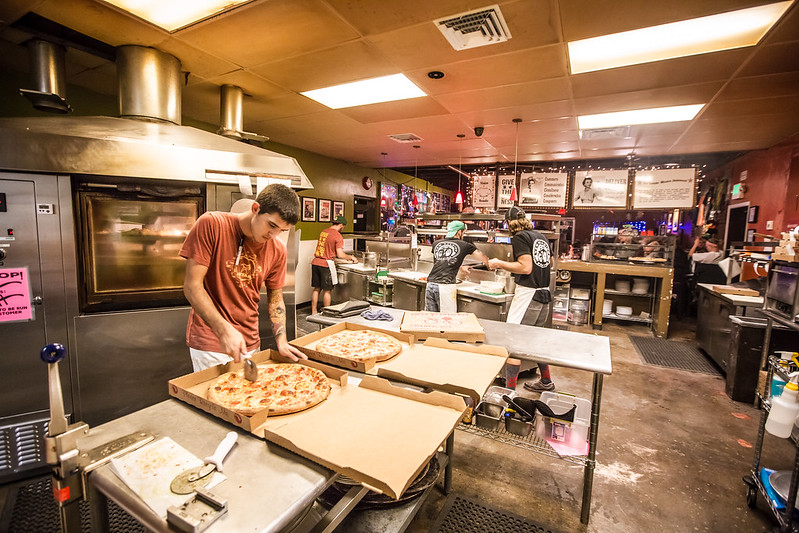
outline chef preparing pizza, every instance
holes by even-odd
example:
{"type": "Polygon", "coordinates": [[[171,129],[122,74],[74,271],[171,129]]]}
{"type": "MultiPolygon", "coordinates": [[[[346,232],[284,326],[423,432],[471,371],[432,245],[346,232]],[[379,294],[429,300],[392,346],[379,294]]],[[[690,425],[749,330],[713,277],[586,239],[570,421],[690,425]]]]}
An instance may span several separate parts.
{"type": "Polygon", "coordinates": [[[488,258],[477,249],[475,245],[462,239],[466,226],[462,221],[451,221],[447,227],[447,233],[444,239],[436,241],[432,248],[432,253],[434,264],[428,276],[425,297],[425,310],[433,312],[457,313],[457,293],[456,280],[457,274],[466,256],[472,254],[482,261],[485,265],[488,265],[488,258]]]}
{"type": "MultiPolygon", "coordinates": [[[[531,221],[527,219],[524,210],[516,206],[511,206],[505,215],[512,238],[513,261],[505,261],[493,258],[488,261],[489,269],[502,269],[514,274],[516,285],[515,292],[507,316],[506,322],[511,323],[544,327],[552,311],[552,297],[549,289],[551,257],[551,250],[547,239],[540,233],[534,230],[531,221]]],[[[524,388],[534,391],[550,391],[556,388],[551,380],[549,366],[545,364],[538,364],[542,378],[534,383],[525,383],[524,388]]]]}

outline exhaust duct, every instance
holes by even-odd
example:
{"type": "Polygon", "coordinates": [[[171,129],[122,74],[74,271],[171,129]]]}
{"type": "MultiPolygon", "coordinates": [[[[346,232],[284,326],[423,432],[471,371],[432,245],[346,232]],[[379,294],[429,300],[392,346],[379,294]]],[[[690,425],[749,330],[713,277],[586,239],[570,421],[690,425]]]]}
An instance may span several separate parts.
{"type": "Polygon", "coordinates": [[[217,132],[218,134],[232,139],[244,141],[253,141],[266,142],[270,138],[257,134],[243,131],[243,90],[237,86],[225,84],[220,87],[220,127],[217,132]]]}
{"type": "Polygon", "coordinates": [[[153,48],[130,45],[117,47],[117,71],[120,117],[169,122],[177,125],[181,125],[181,62],[173,56],[153,48]]]}
{"type": "Polygon", "coordinates": [[[42,111],[63,114],[73,111],[66,101],[65,62],[65,48],[58,44],[39,39],[32,39],[28,44],[30,59],[30,68],[34,89],[20,89],[20,94],[30,100],[35,109],[42,111]]]}

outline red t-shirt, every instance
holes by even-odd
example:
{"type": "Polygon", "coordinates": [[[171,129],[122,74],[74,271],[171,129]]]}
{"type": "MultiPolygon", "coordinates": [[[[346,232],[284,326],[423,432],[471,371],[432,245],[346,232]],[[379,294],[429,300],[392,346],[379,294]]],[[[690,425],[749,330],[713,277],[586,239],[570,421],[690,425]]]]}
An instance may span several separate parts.
{"type": "MultiPolygon", "coordinates": [[[[198,219],[184,242],[179,254],[185,258],[190,258],[208,268],[203,284],[218,312],[244,336],[248,350],[260,349],[258,305],[260,300],[260,289],[265,284],[268,289],[280,289],[285,285],[286,263],[286,248],[280,239],[272,239],[260,244],[244,239],[239,265],[235,265],[239,244],[244,235],[237,215],[223,212],[206,212],[198,219]]],[[[191,309],[186,335],[187,345],[193,349],[221,352],[219,340],[205,321],[191,309]]]]}
{"type": "Polygon", "coordinates": [[[333,228],[327,228],[320,233],[312,264],[324,267],[328,266],[326,261],[337,257],[336,249],[343,248],[343,238],[339,232],[333,228]]]}

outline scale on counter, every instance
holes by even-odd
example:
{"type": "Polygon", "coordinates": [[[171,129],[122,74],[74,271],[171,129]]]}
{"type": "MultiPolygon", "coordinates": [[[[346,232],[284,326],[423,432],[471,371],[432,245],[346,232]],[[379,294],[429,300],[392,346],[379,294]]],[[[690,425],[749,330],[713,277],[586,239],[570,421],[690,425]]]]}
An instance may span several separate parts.
{"type": "Polygon", "coordinates": [[[321,310],[323,315],[338,318],[342,318],[357,315],[370,308],[370,304],[366,301],[354,300],[349,301],[334,305],[325,307],[321,310]]]}

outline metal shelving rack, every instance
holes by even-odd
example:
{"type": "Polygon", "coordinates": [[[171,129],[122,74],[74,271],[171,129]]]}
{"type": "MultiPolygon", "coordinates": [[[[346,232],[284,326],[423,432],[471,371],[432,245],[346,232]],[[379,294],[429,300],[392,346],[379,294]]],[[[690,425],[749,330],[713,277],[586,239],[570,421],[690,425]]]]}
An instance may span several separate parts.
{"type": "Polygon", "coordinates": [[[765,432],[765,427],[771,405],[770,390],[775,369],[778,369],[777,358],[768,355],[771,333],[775,322],[794,330],[799,331],[799,324],[792,321],[771,310],[764,307],[762,311],[767,320],[763,342],[762,361],[761,369],[765,364],[768,370],[764,390],[765,394],[757,390],[757,399],[762,409],[756,444],[754,448],[755,452],[752,471],[742,479],[748,487],[746,498],[747,503],[750,508],[755,508],[758,492],[763,496],[777,520],[782,532],[796,531],[799,527],[794,510],[799,484],[799,442],[793,433],[790,438],[796,448],[796,452],[790,486],[784,510],[777,509],[774,503],[769,496],[760,478],[760,461],[765,432]]]}

